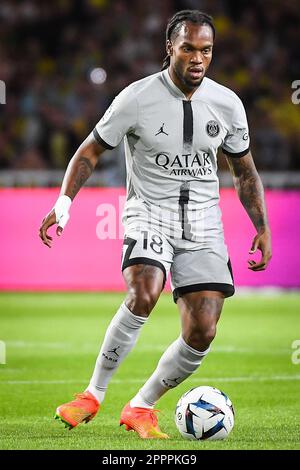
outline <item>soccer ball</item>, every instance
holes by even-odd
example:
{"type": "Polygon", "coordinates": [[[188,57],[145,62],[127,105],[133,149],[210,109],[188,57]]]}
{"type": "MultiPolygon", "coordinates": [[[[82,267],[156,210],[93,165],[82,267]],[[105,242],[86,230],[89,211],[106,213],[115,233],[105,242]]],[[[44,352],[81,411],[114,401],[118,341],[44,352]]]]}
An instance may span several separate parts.
{"type": "Polygon", "coordinates": [[[216,388],[208,386],[200,386],[187,391],[178,401],[175,412],[175,423],[180,433],[184,438],[192,440],[221,440],[226,438],[233,428],[234,424],[234,411],[233,406],[229,398],[221,391],[216,388]]]}

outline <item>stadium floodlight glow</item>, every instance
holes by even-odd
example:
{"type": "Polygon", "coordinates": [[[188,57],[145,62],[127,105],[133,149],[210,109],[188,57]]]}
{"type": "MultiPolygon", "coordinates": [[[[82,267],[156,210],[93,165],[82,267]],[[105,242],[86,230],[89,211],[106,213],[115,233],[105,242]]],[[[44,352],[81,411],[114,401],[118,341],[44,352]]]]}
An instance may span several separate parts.
{"type": "Polygon", "coordinates": [[[102,84],[106,81],[107,75],[106,71],[102,68],[94,68],[90,73],[90,78],[91,82],[97,85],[101,85],[102,84]]]}

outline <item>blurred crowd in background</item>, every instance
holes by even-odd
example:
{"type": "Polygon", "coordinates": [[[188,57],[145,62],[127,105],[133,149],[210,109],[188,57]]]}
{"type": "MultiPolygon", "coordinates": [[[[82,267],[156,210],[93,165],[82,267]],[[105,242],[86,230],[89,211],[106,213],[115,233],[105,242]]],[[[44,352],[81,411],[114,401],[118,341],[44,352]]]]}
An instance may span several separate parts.
{"type": "MultiPolygon", "coordinates": [[[[169,18],[177,11],[183,9],[198,9],[213,15],[217,33],[213,61],[208,73],[209,77],[234,90],[243,100],[249,120],[252,152],[259,170],[279,171],[300,169],[300,106],[292,103],[292,82],[300,78],[300,10],[298,0],[258,0],[233,2],[229,0],[97,0],[0,0],[0,79],[6,83],[6,105],[0,105],[0,169],[64,169],[77,147],[93,128],[115,96],[128,84],[160,70],[165,53],[165,29],[169,18]]],[[[107,166],[109,184],[123,184],[124,168],[117,163],[122,156],[122,149],[105,157],[103,164],[107,166]]],[[[225,169],[225,159],[220,157],[220,167],[225,169]]]]}

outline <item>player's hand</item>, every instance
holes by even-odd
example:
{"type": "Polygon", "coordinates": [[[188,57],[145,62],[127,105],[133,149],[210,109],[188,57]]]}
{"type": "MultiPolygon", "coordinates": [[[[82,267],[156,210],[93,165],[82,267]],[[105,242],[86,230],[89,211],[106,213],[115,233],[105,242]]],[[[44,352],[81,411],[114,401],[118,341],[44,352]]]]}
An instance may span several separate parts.
{"type": "Polygon", "coordinates": [[[58,224],[56,231],[57,236],[61,235],[64,228],[69,219],[69,211],[72,201],[67,195],[63,195],[58,198],[54,207],[45,217],[42,221],[42,224],[39,230],[39,235],[44,244],[51,248],[52,241],[52,237],[47,234],[47,230],[56,223],[58,224]]]}
{"type": "MultiPolygon", "coordinates": [[[[52,209],[44,218],[41,225],[39,229],[39,236],[44,244],[51,248],[52,241],[52,237],[51,236],[47,234],[47,230],[53,225],[56,223],[56,217],[54,209],[52,209]]],[[[62,228],[58,226],[56,231],[57,235],[60,235],[62,228]],[[60,231],[60,233],[57,232],[60,231]]]]}
{"type": "Polygon", "coordinates": [[[253,260],[248,260],[248,265],[249,263],[248,269],[251,269],[253,271],[261,271],[266,269],[272,256],[271,237],[271,233],[269,227],[263,231],[264,232],[259,233],[254,237],[251,248],[249,254],[256,253],[257,249],[261,251],[262,255],[261,259],[257,262],[253,260]]]}

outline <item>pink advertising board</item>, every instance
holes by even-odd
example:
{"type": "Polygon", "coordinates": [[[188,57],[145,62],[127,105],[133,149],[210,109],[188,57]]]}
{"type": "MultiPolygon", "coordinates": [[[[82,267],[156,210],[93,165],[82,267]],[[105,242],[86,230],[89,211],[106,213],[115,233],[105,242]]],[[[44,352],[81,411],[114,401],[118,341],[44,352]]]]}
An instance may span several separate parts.
{"type": "MultiPolygon", "coordinates": [[[[0,189],[1,225],[0,268],[0,290],[43,290],[47,291],[66,290],[111,291],[124,290],[124,283],[120,271],[121,252],[123,231],[120,219],[125,197],[125,188],[105,188],[101,189],[83,188],[71,207],[71,218],[62,236],[57,238],[52,227],[49,232],[55,238],[51,249],[43,245],[38,235],[38,230],[42,219],[54,204],[59,191],[56,187],[52,189],[0,189]]],[[[225,189],[221,191],[221,204],[226,239],[233,267],[236,286],[277,286],[291,288],[300,287],[300,252],[299,248],[300,216],[300,191],[267,191],[266,196],[270,221],[273,234],[273,258],[267,271],[254,273],[247,268],[248,253],[255,231],[234,190],[225,189]]]]}

